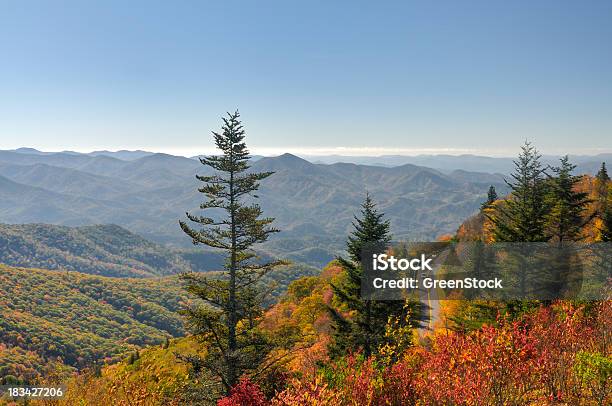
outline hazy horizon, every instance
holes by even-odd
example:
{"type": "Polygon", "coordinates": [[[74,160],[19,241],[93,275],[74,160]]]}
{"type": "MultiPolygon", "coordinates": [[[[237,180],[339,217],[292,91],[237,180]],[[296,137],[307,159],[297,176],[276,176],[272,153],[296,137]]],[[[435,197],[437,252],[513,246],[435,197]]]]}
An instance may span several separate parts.
{"type": "MultiPolygon", "coordinates": [[[[280,156],[287,153],[302,157],[327,157],[372,158],[395,156],[402,157],[452,156],[458,157],[465,156],[470,156],[494,158],[515,158],[520,148],[518,146],[514,154],[503,154],[487,153],[479,150],[435,149],[386,149],[350,148],[324,149],[304,149],[298,150],[290,148],[265,149],[249,148],[251,155],[270,157],[280,156]]],[[[144,148],[132,149],[123,148],[113,149],[56,149],[50,150],[28,146],[21,146],[14,148],[0,149],[6,151],[12,151],[32,149],[44,153],[71,153],[88,154],[105,152],[109,153],[128,152],[142,152],[156,154],[165,154],[186,157],[194,157],[200,155],[212,155],[218,151],[211,147],[201,152],[197,150],[160,150],[144,148]]],[[[559,154],[539,151],[543,156],[556,157],[566,155],[592,157],[605,154],[612,154],[612,149],[591,152],[587,153],[575,153],[571,152],[559,154]]]]}

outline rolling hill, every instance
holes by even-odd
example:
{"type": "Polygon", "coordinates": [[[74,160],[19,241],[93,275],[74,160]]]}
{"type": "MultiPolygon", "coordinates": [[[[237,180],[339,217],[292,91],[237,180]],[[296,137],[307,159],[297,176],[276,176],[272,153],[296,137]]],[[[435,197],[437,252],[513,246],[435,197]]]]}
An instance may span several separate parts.
{"type": "Polygon", "coordinates": [[[189,271],[206,271],[215,270],[222,265],[222,259],[218,254],[201,250],[172,249],[151,242],[116,225],[100,225],[73,227],[39,224],[28,224],[12,225],[0,224],[0,262],[12,266],[43,268],[53,270],[76,271],[87,274],[118,277],[157,277],[176,274],[189,271]]]}
{"type": "Polygon", "coordinates": [[[85,172],[70,168],[58,167],[40,163],[26,165],[6,164],[0,164],[0,171],[7,178],[15,182],[39,188],[44,188],[53,185],[53,191],[60,194],[82,196],[97,199],[110,198],[132,192],[136,190],[142,189],[139,185],[128,181],[119,181],[115,178],[85,172]]]}
{"type": "MultiPolygon", "coordinates": [[[[156,278],[175,275],[184,272],[214,272],[223,269],[224,259],[220,253],[200,248],[173,248],[151,242],[117,225],[99,225],[72,227],[43,224],[24,224],[14,225],[0,224],[0,264],[16,267],[38,268],[108,277],[139,278],[156,278]]],[[[291,281],[303,276],[315,274],[319,271],[314,267],[301,263],[293,263],[276,269],[265,278],[265,282],[273,285],[272,295],[277,296],[283,292],[291,281]]],[[[264,261],[270,259],[265,252],[258,252],[264,261]]]]}
{"type": "MultiPolygon", "coordinates": [[[[188,299],[175,273],[195,270],[206,271],[223,266],[218,254],[199,250],[172,249],[150,242],[116,225],[101,225],[73,227],[39,224],[0,225],[0,384],[10,381],[33,383],[40,377],[65,376],[76,368],[90,367],[96,363],[114,361],[139,348],[164,343],[167,337],[178,337],[183,335],[182,317],[177,313],[188,299]]],[[[268,276],[265,281],[274,287],[269,300],[285,291],[288,284],[298,277],[315,274],[317,269],[297,264],[282,267],[268,276]]]]}
{"type": "Polygon", "coordinates": [[[127,351],[145,346],[163,343],[167,337],[181,337],[184,332],[181,319],[176,313],[185,297],[175,278],[121,279],[85,275],[74,271],[70,273],[37,269],[0,266],[0,378],[10,375],[26,381],[34,379],[51,364],[62,366],[64,370],[83,367],[98,361],[116,359],[127,351]]]}
{"type": "MultiPolygon", "coordinates": [[[[177,313],[188,299],[176,275],[181,272],[218,270],[224,264],[218,254],[197,249],[175,249],[153,243],[116,225],[99,225],[72,227],[42,224],[0,225],[0,382],[34,382],[37,378],[68,374],[76,368],[90,367],[97,363],[114,361],[139,348],[163,343],[169,337],[183,336],[182,317],[177,313]]],[[[316,273],[312,267],[297,264],[282,267],[268,276],[266,282],[273,285],[270,300],[284,292],[289,283],[299,277],[316,273]]]]}

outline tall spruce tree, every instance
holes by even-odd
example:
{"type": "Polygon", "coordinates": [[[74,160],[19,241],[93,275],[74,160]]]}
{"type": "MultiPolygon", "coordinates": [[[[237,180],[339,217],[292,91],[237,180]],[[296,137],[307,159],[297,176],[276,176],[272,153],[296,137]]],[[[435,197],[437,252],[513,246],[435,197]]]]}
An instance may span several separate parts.
{"type": "Polygon", "coordinates": [[[603,242],[612,242],[612,192],[611,195],[608,199],[607,203],[602,216],[600,235],[600,240],[603,242]]]}
{"type": "MultiPolygon", "coordinates": [[[[509,198],[492,211],[485,214],[492,224],[492,234],[494,242],[545,242],[551,239],[546,229],[546,217],[549,211],[549,206],[546,198],[548,189],[545,177],[545,172],[540,160],[541,156],[529,142],[525,142],[517,159],[514,163],[515,171],[511,176],[511,180],[506,182],[511,191],[509,198]]],[[[532,283],[533,273],[533,264],[528,261],[534,254],[534,247],[528,244],[518,245],[512,257],[515,264],[511,277],[516,279],[517,295],[529,295],[532,283]]],[[[539,303],[522,300],[510,300],[503,305],[510,316],[518,317],[539,303]]]]}
{"type": "Polygon", "coordinates": [[[600,169],[597,174],[596,177],[600,182],[604,184],[611,180],[610,179],[610,178],[607,171],[606,164],[605,162],[602,162],[600,169]]]}
{"type": "Polygon", "coordinates": [[[404,324],[420,318],[420,307],[415,303],[411,303],[407,306],[403,301],[387,301],[367,300],[361,297],[361,281],[363,273],[361,262],[362,250],[367,246],[375,245],[384,246],[392,239],[389,232],[390,226],[389,220],[383,220],[384,214],[379,212],[368,193],[361,208],[361,217],[356,216],[353,225],[354,229],[348,238],[347,243],[348,260],[341,257],[337,259],[347,275],[345,281],[338,286],[332,285],[333,292],[338,299],[352,315],[346,318],[334,309],[329,308],[334,324],[333,342],[330,346],[330,354],[335,357],[344,355],[350,351],[363,351],[364,356],[368,357],[376,352],[385,339],[385,328],[390,317],[404,324]],[[408,312],[411,319],[407,319],[408,312]]]}
{"type": "Polygon", "coordinates": [[[510,197],[492,213],[486,214],[493,225],[493,237],[496,242],[539,242],[548,241],[549,237],[546,232],[545,219],[549,209],[546,199],[547,188],[544,176],[545,172],[540,160],[541,156],[530,143],[526,142],[522,147],[522,151],[516,161],[514,161],[515,171],[511,176],[511,181],[506,181],[511,191],[510,197]]]}
{"type": "Polygon", "coordinates": [[[491,185],[488,190],[487,196],[487,200],[482,204],[481,208],[483,209],[491,207],[491,206],[498,198],[498,197],[495,186],[491,185]]]}
{"type": "Polygon", "coordinates": [[[213,132],[215,144],[222,154],[199,159],[202,164],[213,169],[213,175],[195,177],[204,184],[197,190],[207,198],[200,206],[202,214],[186,213],[187,219],[199,228],[194,228],[185,221],[179,222],[181,228],[192,240],[193,244],[207,246],[227,253],[225,267],[217,277],[208,277],[195,273],[181,275],[188,291],[202,301],[205,305],[195,305],[185,310],[187,322],[192,332],[206,343],[206,355],[186,358],[196,370],[205,370],[219,380],[226,394],[237,383],[241,375],[257,370],[271,345],[257,330],[258,319],[262,313],[264,293],[259,284],[262,277],[283,261],[261,262],[252,249],[253,245],[266,241],[270,234],[280,231],[271,226],[274,218],[262,217],[262,211],[259,205],[245,203],[245,197],[254,195],[261,181],[274,172],[249,173],[249,153],[244,141],[245,133],[237,112],[223,117],[222,133],[213,132]]]}
{"type": "Polygon", "coordinates": [[[600,240],[604,242],[612,242],[612,188],[610,188],[610,178],[608,175],[606,168],[605,163],[602,163],[602,166],[596,177],[597,181],[598,205],[597,214],[600,219],[600,240]]]}
{"type": "Polygon", "coordinates": [[[591,218],[585,218],[584,213],[590,201],[587,193],[578,191],[577,186],[583,176],[574,176],[572,173],[576,166],[570,163],[567,155],[560,159],[560,166],[552,168],[554,176],[550,178],[549,182],[548,204],[550,209],[546,216],[547,233],[553,240],[562,243],[566,241],[574,241],[578,240],[582,229],[591,218]]]}
{"type": "Polygon", "coordinates": [[[600,169],[596,175],[595,182],[595,188],[596,202],[595,206],[596,215],[603,221],[604,217],[609,205],[608,201],[610,186],[610,177],[609,177],[605,162],[602,162],[600,169]]]}

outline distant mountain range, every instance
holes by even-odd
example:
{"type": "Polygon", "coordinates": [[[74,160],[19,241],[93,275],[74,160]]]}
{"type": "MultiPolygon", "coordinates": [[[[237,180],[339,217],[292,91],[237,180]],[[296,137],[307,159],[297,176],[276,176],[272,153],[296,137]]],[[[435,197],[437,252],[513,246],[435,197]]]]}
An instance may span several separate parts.
{"type": "MultiPolygon", "coordinates": [[[[458,170],[493,173],[509,174],[514,168],[514,157],[494,157],[470,154],[453,155],[443,154],[399,155],[364,156],[336,155],[305,155],[297,154],[302,158],[312,163],[319,164],[352,163],[361,165],[391,167],[409,164],[440,170],[446,173],[458,170]]],[[[612,153],[602,153],[593,155],[570,155],[571,161],[577,165],[576,174],[595,174],[602,162],[612,163],[612,153]]],[[[134,150],[104,151],[85,153],[79,153],[71,151],[64,151],[60,154],[99,156],[106,156],[124,160],[133,160],[152,155],[156,153],[140,150],[134,150]]],[[[31,148],[19,148],[11,151],[28,154],[45,155],[58,154],[53,152],[44,152],[31,148]]],[[[554,165],[558,164],[560,156],[552,155],[543,155],[542,162],[546,165],[554,165]]],[[[254,155],[250,158],[255,161],[264,157],[259,155],[254,155]]],[[[204,155],[189,157],[195,159],[204,155]]]]}
{"type": "MultiPolygon", "coordinates": [[[[394,238],[430,239],[455,230],[462,220],[475,212],[484,198],[489,185],[495,185],[501,195],[506,192],[503,175],[489,172],[491,167],[480,161],[482,173],[462,169],[442,171],[412,164],[388,167],[347,163],[315,164],[289,153],[276,157],[261,157],[251,164],[254,171],[276,171],[274,175],[262,182],[259,201],[267,215],[276,217],[276,224],[283,232],[274,236],[262,249],[267,253],[318,266],[327,262],[342,251],[353,217],[368,190],[391,221],[394,238]]],[[[82,154],[70,152],[50,153],[22,149],[15,151],[0,151],[0,222],[16,224],[23,223],[45,223],[74,226],[97,224],[117,224],[152,241],[186,248],[192,244],[178,227],[178,220],[184,217],[185,211],[195,211],[202,198],[196,190],[199,184],[194,175],[211,172],[196,159],[141,151],[82,154]]]]}
{"type": "MultiPolygon", "coordinates": [[[[78,155],[101,156],[107,156],[123,160],[133,160],[137,159],[154,154],[153,152],[149,152],[140,150],[125,150],[113,151],[102,150],[98,151],[94,151],[89,153],[82,153],[71,151],[63,151],[59,153],[65,154],[78,155]]],[[[57,153],[55,152],[45,152],[32,148],[27,148],[23,147],[11,151],[19,153],[39,155],[52,155],[57,153]]]]}
{"type": "MultiPolygon", "coordinates": [[[[339,162],[347,162],[359,164],[391,167],[409,164],[424,166],[436,169],[446,173],[458,170],[508,174],[514,170],[513,158],[507,157],[491,157],[467,154],[459,155],[428,155],[406,156],[398,155],[368,156],[343,156],[339,155],[321,156],[304,156],[304,158],[312,162],[318,163],[331,164],[339,162]]],[[[570,155],[571,161],[577,165],[576,174],[593,174],[599,169],[602,162],[612,162],[612,153],[594,155],[570,155]]],[[[544,165],[557,165],[559,161],[559,156],[546,155],[541,158],[544,165]]]]}

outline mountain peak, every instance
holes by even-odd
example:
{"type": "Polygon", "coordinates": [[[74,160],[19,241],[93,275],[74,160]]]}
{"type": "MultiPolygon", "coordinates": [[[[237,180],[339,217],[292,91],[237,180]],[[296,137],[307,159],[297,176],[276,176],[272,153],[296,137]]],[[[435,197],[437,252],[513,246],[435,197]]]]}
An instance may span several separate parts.
{"type": "Polygon", "coordinates": [[[266,161],[280,163],[285,165],[289,165],[293,166],[297,165],[302,166],[309,166],[314,165],[309,161],[290,153],[284,153],[284,154],[276,156],[262,158],[261,161],[266,161]]]}
{"type": "Polygon", "coordinates": [[[16,149],[15,148],[14,152],[27,153],[39,153],[42,152],[38,150],[33,148],[25,147],[21,147],[16,149]]]}
{"type": "Polygon", "coordinates": [[[285,161],[302,162],[309,162],[304,159],[290,153],[285,153],[283,154],[273,158],[279,159],[285,161]]]}
{"type": "Polygon", "coordinates": [[[22,147],[9,151],[21,154],[38,155],[48,155],[53,154],[49,152],[45,152],[35,149],[36,148],[25,147],[22,147]]]}
{"type": "Polygon", "coordinates": [[[286,153],[281,155],[272,157],[265,157],[260,159],[253,163],[254,170],[261,171],[270,171],[293,170],[309,171],[317,167],[315,165],[304,159],[289,153],[286,153]]]}
{"type": "Polygon", "coordinates": [[[135,160],[148,156],[155,154],[154,153],[142,150],[127,150],[123,149],[123,150],[112,151],[106,150],[94,151],[88,154],[92,156],[107,156],[115,158],[122,160],[130,161],[135,160]]]}

